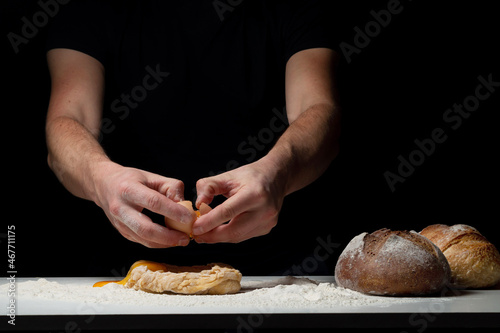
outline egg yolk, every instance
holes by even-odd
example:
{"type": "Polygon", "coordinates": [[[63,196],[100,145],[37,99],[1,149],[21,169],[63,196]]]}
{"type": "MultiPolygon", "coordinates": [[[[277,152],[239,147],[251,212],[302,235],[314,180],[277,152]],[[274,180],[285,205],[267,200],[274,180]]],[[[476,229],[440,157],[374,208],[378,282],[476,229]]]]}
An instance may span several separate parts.
{"type": "Polygon", "coordinates": [[[134,263],[129,270],[125,278],[120,281],[103,281],[97,282],[92,286],[95,287],[101,287],[105,285],[110,283],[114,283],[122,285],[125,285],[130,278],[131,273],[133,269],[140,266],[144,266],[145,265],[149,270],[153,271],[166,270],[166,265],[161,263],[150,261],[145,260],[141,260],[134,263]]]}

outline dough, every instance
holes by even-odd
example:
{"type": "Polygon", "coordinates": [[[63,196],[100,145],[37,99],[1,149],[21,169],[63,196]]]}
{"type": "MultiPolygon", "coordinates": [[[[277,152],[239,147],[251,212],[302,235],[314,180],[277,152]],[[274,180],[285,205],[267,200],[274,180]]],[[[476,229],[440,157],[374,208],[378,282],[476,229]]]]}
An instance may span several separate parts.
{"type": "Polygon", "coordinates": [[[229,265],[215,263],[203,266],[185,266],[165,265],[166,270],[151,270],[144,264],[133,269],[127,282],[124,287],[140,290],[159,293],[166,292],[185,294],[208,294],[213,295],[232,294],[238,292],[241,288],[240,282],[242,277],[241,273],[229,265]]]}

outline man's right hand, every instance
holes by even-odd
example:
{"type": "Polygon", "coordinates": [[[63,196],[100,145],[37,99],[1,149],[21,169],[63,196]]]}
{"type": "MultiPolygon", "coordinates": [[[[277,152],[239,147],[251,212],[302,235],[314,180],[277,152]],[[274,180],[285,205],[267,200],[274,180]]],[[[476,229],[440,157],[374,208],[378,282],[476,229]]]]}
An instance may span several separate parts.
{"type": "Polygon", "coordinates": [[[183,200],[184,184],[179,180],[165,177],[138,169],[125,167],[110,161],[108,162],[100,162],[96,169],[93,181],[95,187],[93,199],[103,210],[115,228],[127,239],[144,245],[151,248],[163,248],[175,246],[186,246],[189,242],[189,236],[179,231],[172,230],[153,222],[149,217],[142,213],[143,208],[178,221],[189,223],[196,219],[195,214],[176,202],[183,200]]]}

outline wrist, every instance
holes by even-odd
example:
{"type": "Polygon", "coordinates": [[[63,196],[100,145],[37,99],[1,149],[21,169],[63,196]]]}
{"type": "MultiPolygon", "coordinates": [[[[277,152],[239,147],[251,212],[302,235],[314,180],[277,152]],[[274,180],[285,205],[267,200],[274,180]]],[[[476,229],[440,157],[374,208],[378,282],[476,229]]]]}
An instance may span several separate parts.
{"type": "Polygon", "coordinates": [[[293,178],[296,168],[296,162],[292,148],[286,145],[280,145],[280,147],[275,147],[266,155],[256,162],[259,163],[266,172],[272,181],[284,196],[288,195],[294,191],[293,178]]]}
{"type": "Polygon", "coordinates": [[[112,161],[106,156],[102,156],[94,159],[88,162],[85,168],[84,183],[84,191],[86,198],[95,202],[99,206],[101,206],[100,193],[103,185],[109,177],[113,170],[122,166],[112,161]]]}

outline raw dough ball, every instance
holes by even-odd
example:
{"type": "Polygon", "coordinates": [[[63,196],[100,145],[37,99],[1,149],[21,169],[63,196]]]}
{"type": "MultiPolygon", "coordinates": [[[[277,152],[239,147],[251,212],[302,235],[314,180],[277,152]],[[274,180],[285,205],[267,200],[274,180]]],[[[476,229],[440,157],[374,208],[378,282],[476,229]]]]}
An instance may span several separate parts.
{"type": "Polygon", "coordinates": [[[446,259],[438,247],[424,237],[413,231],[392,231],[388,229],[380,229],[371,234],[363,233],[353,238],[341,254],[335,268],[335,277],[337,285],[364,293],[379,295],[419,295],[439,292],[448,283],[450,276],[450,269],[446,259]]]}

